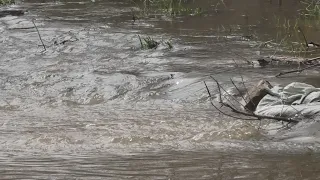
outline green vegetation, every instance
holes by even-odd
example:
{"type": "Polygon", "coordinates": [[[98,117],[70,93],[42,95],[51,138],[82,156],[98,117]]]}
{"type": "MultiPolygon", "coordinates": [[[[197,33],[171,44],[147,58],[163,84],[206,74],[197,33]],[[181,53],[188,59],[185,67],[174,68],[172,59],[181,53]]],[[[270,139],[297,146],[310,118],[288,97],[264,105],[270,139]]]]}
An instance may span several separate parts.
{"type": "Polygon", "coordinates": [[[0,0],[0,6],[13,4],[16,2],[13,0],[0,0]]]}
{"type": "Polygon", "coordinates": [[[173,47],[173,46],[170,41],[166,41],[164,42],[168,47],[168,49],[172,49],[173,47]]]}
{"type": "Polygon", "coordinates": [[[173,47],[173,46],[170,41],[157,41],[152,38],[149,36],[148,36],[144,38],[141,38],[138,34],[138,36],[140,43],[141,49],[157,49],[158,47],[161,43],[167,46],[168,49],[172,49],[173,47]]]}
{"type": "Polygon", "coordinates": [[[141,16],[145,16],[150,14],[153,13],[158,14],[162,14],[174,17],[174,16],[185,15],[198,15],[202,13],[202,9],[198,7],[196,8],[189,8],[185,5],[185,1],[179,0],[145,0],[138,2],[132,1],[140,10],[141,16]]]}
{"type": "MultiPolygon", "coordinates": [[[[251,24],[231,24],[212,25],[217,27],[217,32],[221,33],[218,38],[229,35],[234,36],[242,35],[241,37],[245,40],[252,40],[252,38],[257,37],[254,39],[264,41],[257,47],[264,48],[269,48],[274,49],[276,54],[279,50],[283,53],[290,53],[291,55],[304,56],[308,53],[317,53],[315,48],[310,48],[309,44],[313,41],[318,41],[308,32],[312,32],[316,29],[320,29],[320,21],[317,20],[320,18],[320,0],[301,0],[298,7],[301,8],[289,17],[277,16],[267,19],[272,25],[275,31],[271,30],[271,34],[262,37],[254,36],[260,30],[256,28],[251,24]],[[271,35],[272,39],[270,39],[270,35],[271,35]]],[[[131,0],[139,10],[133,11],[133,24],[136,19],[141,18],[149,17],[153,18],[159,15],[164,16],[176,17],[177,16],[193,16],[203,14],[204,11],[198,6],[194,0],[131,0]]],[[[170,41],[156,40],[150,37],[141,38],[139,38],[141,49],[157,49],[160,44],[167,47],[168,49],[172,49],[173,47],[170,41]]],[[[225,3],[224,0],[212,1],[211,9],[207,9],[209,14],[213,10],[217,13],[222,9],[228,12],[228,3],[225,3]]],[[[244,18],[248,18],[247,12],[244,12],[244,18]]],[[[282,6],[282,1],[279,1],[279,6],[282,6]]]]}
{"type": "Polygon", "coordinates": [[[276,32],[276,39],[261,44],[261,47],[270,46],[277,47],[277,51],[283,51],[291,54],[292,55],[301,56],[305,56],[308,54],[312,54],[316,53],[318,46],[312,47],[313,45],[312,39],[308,39],[306,36],[310,30],[315,29],[320,29],[320,21],[317,20],[320,18],[320,0],[304,0],[300,2],[302,6],[296,15],[295,14],[296,18],[290,19],[292,20],[281,17],[276,17],[275,15],[274,21],[276,32]]]}
{"type": "Polygon", "coordinates": [[[201,14],[202,11],[201,8],[191,8],[185,7],[181,0],[157,0],[159,1],[154,1],[154,4],[160,12],[162,12],[168,15],[174,16],[183,15],[196,15],[201,14]]]}
{"type": "Polygon", "coordinates": [[[156,49],[158,47],[160,43],[156,41],[152,38],[148,36],[148,37],[140,39],[142,38],[139,35],[138,37],[140,42],[141,48],[142,49],[156,49]]]}
{"type": "Polygon", "coordinates": [[[290,52],[290,53],[300,55],[301,53],[306,51],[305,41],[304,40],[302,34],[299,27],[302,23],[300,19],[301,18],[298,18],[294,20],[290,20],[285,18],[275,17],[275,19],[276,37],[275,41],[281,48],[283,50],[290,52]]]}
{"type": "Polygon", "coordinates": [[[306,1],[301,1],[301,3],[305,5],[305,7],[302,11],[301,15],[302,15],[306,17],[320,17],[320,1],[318,0],[304,0],[306,1]]]}

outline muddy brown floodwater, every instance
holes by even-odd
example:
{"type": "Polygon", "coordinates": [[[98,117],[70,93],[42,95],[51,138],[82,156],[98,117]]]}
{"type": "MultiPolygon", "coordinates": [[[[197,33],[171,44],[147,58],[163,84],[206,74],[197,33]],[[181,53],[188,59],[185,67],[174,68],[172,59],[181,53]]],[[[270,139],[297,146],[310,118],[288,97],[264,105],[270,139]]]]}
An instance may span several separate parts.
{"type": "MultiPolygon", "coordinates": [[[[301,43],[301,36],[297,35],[290,24],[297,21],[297,12],[302,6],[299,1],[289,0],[278,1],[266,0],[225,0],[223,5],[220,1],[212,0],[186,1],[185,6],[190,8],[201,7],[202,13],[193,15],[179,15],[173,18],[156,12],[143,15],[136,7],[142,3],[125,0],[77,1],[73,0],[53,1],[38,1],[26,0],[6,9],[29,9],[24,16],[8,16],[0,18],[0,70],[0,179],[186,179],[277,179],[281,180],[302,179],[320,179],[319,129],[312,132],[294,129],[290,130],[283,129],[272,135],[266,130],[271,124],[266,123],[239,121],[220,115],[210,104],[202,81],[207,81],[213,94],[218,92],[208,75],[213,75],[227,88],[231,88],[230,77],[238,83],[242,81],[241,75],[248,86],[263,78],[274,84],[287,83],[294,81],[307,82],[319,86],[319,79],[315,70],[309,70],[297,76],[293,75],[288,78],[275,78],[274,75],[289,66],[276,66],[265,68],[254,67],[247,65],[245,60],[255,60],[260,57],[276,54],[280,56],[292,55],[290,42],[296,45],[301,43]],[[165,43],[161,43],[159,48],[151,50],[141,50],[138,35],[143,37],[150,36],[157,40],[171,40],[174,49],[168,49],[165,43]],[[33,18],[48,50],[44,51],[36,31],[33,26],[33,18]],[[133,24],[132,13],[138,17],[133,24]],[[236,69],[235,61],[241,67],[236,69]]],[[[310,41],[320,42],[317,20],[307,20],[301,26],[310,41]]],[[[317,56],[317,51],[293,53],[302,56],[317,56]]],[[[301,128],[311,123],[315,128],[320,126],[314,119],[312,122],[301,122],[301,128]]]]}

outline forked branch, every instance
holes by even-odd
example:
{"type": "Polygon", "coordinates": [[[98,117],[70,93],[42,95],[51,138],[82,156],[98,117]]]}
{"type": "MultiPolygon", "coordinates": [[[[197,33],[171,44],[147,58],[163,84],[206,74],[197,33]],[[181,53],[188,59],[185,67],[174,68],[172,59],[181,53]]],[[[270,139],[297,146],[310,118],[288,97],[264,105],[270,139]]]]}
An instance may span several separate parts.
{"type": "Polygon", "coordinates": [[[222,88],[220,84],[215,78],[211,77],[215,82],[218,88],[219,103],[223,106],[228,108],[233,112],[237,114],[240,114],[248,118],[237,117],[239,116],[237,116],[231,115],[223,111],[215,105],[214,104],[212,101],[212,97],[209,89],[206,83],[204,82],[206,89],[210,98],[210,102],[214,108],[220,112],[221,113],[229,117],[236,118],[234,119],[244,120],[259,121],[263,119],[269,119],[283,122],[292,123],[296,123],[300,122],[291,118],[281,117],[266,116],[258,115],[253,112],[248,112],[239,110],[232,106],[227,103],[224,102],[222,98],[221,88],[222,88]]]}

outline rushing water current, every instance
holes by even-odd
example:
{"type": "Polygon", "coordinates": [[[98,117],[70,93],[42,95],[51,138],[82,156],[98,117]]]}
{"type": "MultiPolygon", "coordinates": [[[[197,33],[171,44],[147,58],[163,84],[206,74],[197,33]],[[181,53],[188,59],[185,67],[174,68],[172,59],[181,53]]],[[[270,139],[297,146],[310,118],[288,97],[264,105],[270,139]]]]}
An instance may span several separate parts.
{"type": "MultiPolygon", "coordinates": [[[[302,122],[299,128],[314,126],[313,132],[301,131],[297,128],[287,130],[283,128],[275,133],[270,133],[270,122],[251,122],[232,119],[221,114],[211,105],[203,81],[207,82],[212,94],[219,93],[210,75],[217,79],[227,89],[232,90],[231,78],[238,84],[244,82],[249,86],[262,79],[266,79],[275,84],[285,84],[295,81],[306,82],[320,87],[319,79],[313,69],[289,78],[274,78],[275,74],[287,67],[280,66],[261,68],[248,65],[246,61],[256,60],[261,56],[273,54],[288,55],[288,51],[278,49],[273,42],[270,48],[260,48],[262,43],[280,36],[273,27],[272,18],[279,17],[294,19],[292,14],[300,8],[298,1],[288,0],[279,1],[249,0],[204,1],[186,1],[188,7],[201,7],[204,13],[197,15],[166,16],[161,13],[145,14],[136,8],[143,3],[126,0],[77,1],[73,0],[53,1],[39,1],[27,0],[2,9],[20,9],[29,10],[22,16],[6,16],[0,18],[0,174],[0,179],[250,179],[320,179],[319,131],[320,125],[316,122],[302,122]],[[149,36],[161,42],[157,49],[141,50],[138,34],[141,38],[149,36]],[[45,52],[37,32],[37,29],[46,48],[45,52]],[[169,49],[165,41],[170,41],[174,48],[169,49]]],[[[306,35],[313,41],[319,40],[318,31],[307,27],[306,35]]],[[[278,128],[280,123],[275,123],[274,127],[278,128]]]]}

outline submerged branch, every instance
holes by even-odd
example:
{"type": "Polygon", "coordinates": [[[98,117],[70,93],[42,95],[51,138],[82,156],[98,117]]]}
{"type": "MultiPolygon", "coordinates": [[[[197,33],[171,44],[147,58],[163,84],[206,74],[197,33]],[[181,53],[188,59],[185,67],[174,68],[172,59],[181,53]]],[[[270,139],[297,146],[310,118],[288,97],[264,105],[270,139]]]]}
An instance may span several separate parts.
{"type": "MultiPolygon", "coordinates": [[[[204,82],[205,86],[207,91],[210,98],[210,102],[213,107],[222,114],[224,115],[235,119],[246,120],[254,121],[258,119],[247,118],[249,119],[245,118],[242,118],[231,115],[228,114],[222,111],[221,108],[220,108],[215,105],[214,104],[212,101],[212,97],[209,89],[205,81],[204,82]]],[[[219,94],[220,96],[221,98],[221,94],[219,94]]]]}
{"type": "MultiPolygon", "coordinates": [[[[218,90],[219,90],[220,101],[219,99],[220,103],[222,100],[221,95],[222,97],[222,92],[221,90],[223,90],[223,92],[227,95],[223,95],[225,98],[226,96],[229,97],[224,99],[227,99],[230,104],[235,107],[237,106],[233,104],[230,99],[233,99],[236,103],[244,108],[245,108],[243,104],[240,102],[233,96],[221,86],[220,86],[218,90]]],[[[215,81],[215,80],[211,75],[210,77],[215,81]]],[[[240,91],[237,92],[241,93],[240,91]]]]}
{"type": "Polygon", "coordinates": [[[226,107],[230,109],[234,113],[243,115],[246,117],[250,117],[248,118],[236,117],[236,116],[228,114],[229,113],[224,112],[219,108],[215,105],[214,105],[212,101],[212,97],[208,87],[204,81],[204,83],[207,90],[208,94],[210,98],[210,101],[213,107],[221,113],[229,117],[230,117],[241,120],[262,121],[260,120],[265,119],[269,119],[283,122],[292,123],[298,123],[299,121],[291,119],[293,118],[280,117],[266,116],[258,115],[253,112],[247,112],[239,110],[224,102],[223,103],[223,99],[221,97],[221,88],[222,88],[220,84],[215,78],[211,77],[215,82],[217,85],[219,93],[219,102],[221,105],[226,107]]]}
{"type": "Polygon", "coordinates": [[[296,73],[296,72],[300,73],[305,70],[310,69],[315,67],[320,66],[320,64],[316,64],[300,69],[293,70],[289,71],[281,72],[274,77],[279,77],[285,75],[285,74],[296,73]]]}

